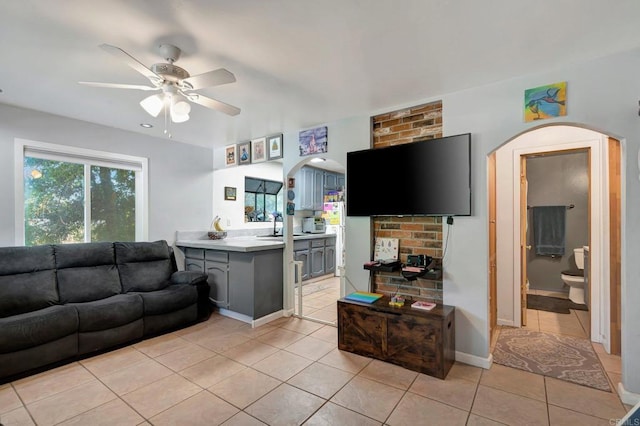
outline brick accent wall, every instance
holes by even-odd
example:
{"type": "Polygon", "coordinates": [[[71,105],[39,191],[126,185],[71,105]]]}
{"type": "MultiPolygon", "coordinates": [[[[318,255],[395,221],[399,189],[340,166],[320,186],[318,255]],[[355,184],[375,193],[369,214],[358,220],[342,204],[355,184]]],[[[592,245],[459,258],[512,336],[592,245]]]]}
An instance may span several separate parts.
{"type": "MultiPolygon", "coordinates": [[[[442,137],[442,102],[439,101],[387,113],[372,117],[372,138],[373,148],[378,148],[442,137]]],[[[440,267],[443,247],[442,240],[442,217],[433,217],[376,217],[372,219],[375,238],[398,238],[400,247],[400,261],[405,264],[409,254],[423,254],[435,258],[440,267]]],[[[408,281],[399,273],[376,272],[373,281],[373,291],[392,295],[397,293],[412,299],[442,300],[442,281],[419,278],[413,281],[408,281]]]]}

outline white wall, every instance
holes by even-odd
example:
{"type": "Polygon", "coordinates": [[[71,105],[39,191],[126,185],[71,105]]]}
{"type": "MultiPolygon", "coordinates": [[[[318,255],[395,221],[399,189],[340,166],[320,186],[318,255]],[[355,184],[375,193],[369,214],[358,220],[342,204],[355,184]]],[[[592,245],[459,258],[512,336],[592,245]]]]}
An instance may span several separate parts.
{"type": "Polygon", "coordinates": [[[171,244],[175,239],[175,231],[189,229],[207,229],[211,220],[211,208],[213,153],[210,149],[180,143],[166,139],[155,138],[76,120],[0,104],[0,193],[2,197],[3,207],[0,211],[0,245],[5,246],[15,245],[14,138],[72,146],[149,158],[149,240],[165,239],[171,244]]]}
{"type": "MultiPolygon", "coordinates": [[[[283,172],[282,163],[278,161],[269,161],[261,163],[229,167],[215,170],[213,174],[213,214],[220,216],[221,222],[226,229],[250,229],[267,228],[272,227],[273,223],[255,222],[244,222],[244,189],[246,176],[262,178],[274,181],[283,182],[283,172]],[[224,187],[236,187],[236,201],[224,200],[224,187]]],[[[224,158],[224,149],[214,152],[216,159],[220,157],[224,158]]]]}
{"type": "MultiPolygon", "coordinates": [[[[636,277],[640,276],[640,262],[632,261],[640,257],[640,222],[637,218],[640,211],[640,183],[638,179],[638,151],[640,147],[640,121],[638,114],[640,51],[636,49],[608,57],[450,94],[439,97],[443,102],[444,136],[470,132],[472,136],[472,217],[455,217],[454,225],[445,229],[445,241],[448,233],[448,245],[444,265],[443,289],[445,303],[456,306],[456,350],[468,360],[481,365],[490,360],[488,313],[488,296],[487,155],[516,136],[541,124],[523,122],[523,98],[525,89],[562,81],[568,81],[568,115],[547,122],[577,123],[616,136],[623,141],[623,203],[622,350],[622,375],[626,391],[640,392],[640,327],[633,326],[640,323],[640,287],[636,277]]],[[[406,105],[391,105],[383,111],[372,111],[365,116],[351,118],[328,124],[329,132],[329,156],[343,165],[346,160],[346,152],[370,147],[370,116],[437,100],[433,98],[417,99],[406,105]]],[[[370,220],[363,218],[346,218],[346,278],[358,288],[366,287],[368,275],[361,264],[370,257],[370,220]]],[[[297,133],[285,134],[284,155],[285,174],[293,175],[300,165],[301,160],[297,152],[297,133]]],[[[285,254],[287,259],[293,258],[289,244],[285,254]]]]}
{"type": "Polygon", "coordinates": [[[581,124],[617,137],[623,141],[623,190],[622,323],[622,376],[626,391],[640,393],[640,327],[640,311],[636,308],[640,303],[640,286],[637,278],[640,274],[640,262],[633,261],[640,256],[640,220],[636,220],[640,209],[640,183],[638,179],[638,151],[640,147],[640,120],[638,116],[638,99],[640,95],[640,79],[637,74],[640,64],[640,51],[634,50],[591,61],[452,94],[443,97],[443,121],[446,135],[471,132],[473,148],[473,186],[474,217],[456,219],[455,232],[450,242],[450,257],[445,265],[444,290],[445,303],[457,305],[456,349],[478,356],[487,356],[489,352],[488,329],[488,283],[487,250],[488,244],[486,155],[517,135],[541,123],[523,123],[522,105],[524,89],[561,81],[568,81],[567,116],[547,121],[581,124]]]}

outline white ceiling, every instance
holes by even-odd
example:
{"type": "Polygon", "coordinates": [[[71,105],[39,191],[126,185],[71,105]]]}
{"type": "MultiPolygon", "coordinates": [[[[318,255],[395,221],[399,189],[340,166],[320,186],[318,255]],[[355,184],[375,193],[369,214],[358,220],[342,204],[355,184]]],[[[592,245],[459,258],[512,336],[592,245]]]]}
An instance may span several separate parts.
{"type": "Polygon", "coordinates": [[[346,117],[384,111],[448,93],[640,46],[640,2],[636,0],[539,0],[535,2],[512,0],[54,0],[1,0],[0,11],[0,102],[124,129],[163,137],[164,119],[149,117],[138,104],[149,92],[81,86],[77,81],[97,81],[134,84],[148,84],[145,78],[97,47],[101,42],[118,46],[147,66],[163,61],[156,48],[161,43],[173,43],[184,51],[177,64],[193,75],[223,67],[236,74],[237,83],[200,90],[203,94],[243,109],[235,118],[194,104],[189,122],[170,126],[174,140],[213,148],[278,132],[293,132],[346,117]],[[139,127],[146,121],[156,127],[149,130],[139,127]]]}

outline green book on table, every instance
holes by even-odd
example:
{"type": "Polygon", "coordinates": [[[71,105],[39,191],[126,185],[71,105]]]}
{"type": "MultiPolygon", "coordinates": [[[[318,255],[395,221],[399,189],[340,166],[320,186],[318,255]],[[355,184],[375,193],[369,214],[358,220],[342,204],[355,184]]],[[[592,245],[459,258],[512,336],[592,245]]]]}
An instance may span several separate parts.
{"type": "Polygon", "coordinates": [[[345,295],[345,299],[367,303],[372,303],[374,302],[383,296],[383,294],[358,291],[357,291],[346,296],[345,295]]]}

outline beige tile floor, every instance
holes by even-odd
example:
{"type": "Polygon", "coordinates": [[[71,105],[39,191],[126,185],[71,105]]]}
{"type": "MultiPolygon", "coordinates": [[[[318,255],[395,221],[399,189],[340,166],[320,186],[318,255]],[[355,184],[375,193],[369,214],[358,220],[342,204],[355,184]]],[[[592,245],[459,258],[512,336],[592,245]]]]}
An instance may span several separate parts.
{"type": "MultiPolygon", "coordinates": [[[[444,381],[390,364],[338,350],[336,327],[298,318],[283,318],[254,329],[239,321],[213,314],[209,320],[200,324],[0,386],[0,422],[4,425],[291,425],[561,425],[610,425],[610,419],[621,418],[629,407],[624,407],[617,395],[495,364],[487,370],[460,363],[455,364],[444,381]]],[[[614,384],[620,379],[620,360],[605,353],[601,345],[593,345],[614,384]]]]}
{"type": "MultiPolygon", "coordinates": [[[[340,297],[340,277],[330,277],[303,284],[302,291],[303,298],[302,305],[302,313],[305,317],[322,321],[333,324],[337,324],[337,315],[336,302],[340,297]]],[[[295,304],[295,312],[299,314],[298,288],[294,290],[295,304]]]]}

